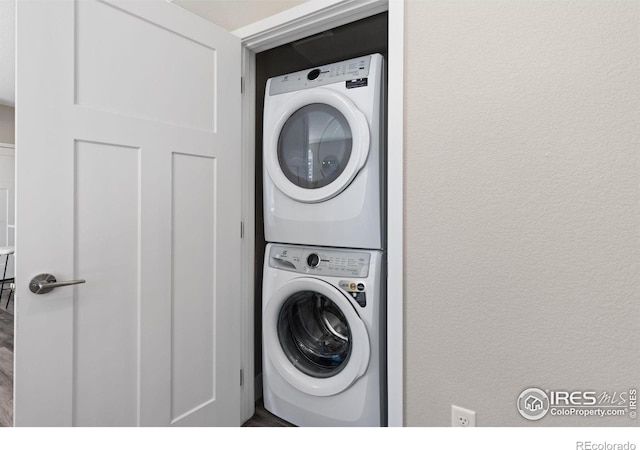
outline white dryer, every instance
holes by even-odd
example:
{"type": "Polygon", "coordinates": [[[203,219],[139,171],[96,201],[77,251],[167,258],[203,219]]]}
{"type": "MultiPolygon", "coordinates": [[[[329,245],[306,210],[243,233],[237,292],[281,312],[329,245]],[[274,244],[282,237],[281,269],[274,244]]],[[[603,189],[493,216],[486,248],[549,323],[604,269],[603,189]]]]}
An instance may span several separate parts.
{"type": "Polygon", "coordinates": [[[385,386],[386,372],[384,312],[385,306],[382,274],[383,252],[268,244],[266,252],[263,286],[263,391],[265,408],[280,418],[300,426],[386,426],[385,386]]]}
{"type": "Polygon", "coordinates": [[[376,249],[383,249],[384,171],[383,56],[374,54],[269,79],[266,86],[263,137],[264,189],[264,220],[266,241],[297,244],[376,249]]]}

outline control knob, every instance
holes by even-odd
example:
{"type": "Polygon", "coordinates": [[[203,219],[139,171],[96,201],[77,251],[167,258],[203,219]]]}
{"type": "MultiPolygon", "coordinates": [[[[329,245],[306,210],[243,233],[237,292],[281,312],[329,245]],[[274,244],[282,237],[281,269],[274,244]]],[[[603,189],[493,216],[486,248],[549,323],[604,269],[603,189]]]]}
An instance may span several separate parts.
{"type": "Polygon", "coordinates": [[[320,257],[315,253],[311,253],[307,258],[307,262],[308,266],[314,268],[318,266],[320,261],[320,257]]]}
{"type": "Polygon", "coordinates": [[[317,79],[320,74],[321,73],[319,69],[314,69],[310,71],[307,76],[308,80],[312,80],[310,81],[317,79]]]}

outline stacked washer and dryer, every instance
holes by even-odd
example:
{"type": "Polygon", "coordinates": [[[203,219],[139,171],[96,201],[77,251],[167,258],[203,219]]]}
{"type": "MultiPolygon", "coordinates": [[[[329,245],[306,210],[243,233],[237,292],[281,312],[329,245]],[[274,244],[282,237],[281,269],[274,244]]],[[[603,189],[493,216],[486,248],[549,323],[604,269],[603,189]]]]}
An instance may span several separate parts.
{"type": "Polygon", "coordinates": [[[386,274],[384,252],[384,156],[383,57],[378,53],[268,79],[266,86],[264,112],[264,217],[266,246],[263,283],[263,390],[265,409],[298,426],[386,426],[386,274]]]}

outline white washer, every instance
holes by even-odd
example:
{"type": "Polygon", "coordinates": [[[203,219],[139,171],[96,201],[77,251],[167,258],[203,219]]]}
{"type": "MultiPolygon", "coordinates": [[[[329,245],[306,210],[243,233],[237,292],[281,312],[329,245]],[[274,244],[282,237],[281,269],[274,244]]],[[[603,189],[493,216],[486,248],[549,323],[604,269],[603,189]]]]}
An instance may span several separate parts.
{"type": "Polygon", "coordinates": [[[383,56],[374,54],[269,79],[266,85],[263,134],[264,190],[264,217],[266,241],[310,245],[375,249],[383,249],[384,174],[383,161],[384,134],[383,93],[383,56]]]}
{"type": "Polygon", "coordinates": [[[298,426],[386,426],[385,387],[386,372],[383,281],[382,276],[383,252],[268,244],[266,249],[263,285],[263,391],[265,408],[277,416],[298,426]]]}

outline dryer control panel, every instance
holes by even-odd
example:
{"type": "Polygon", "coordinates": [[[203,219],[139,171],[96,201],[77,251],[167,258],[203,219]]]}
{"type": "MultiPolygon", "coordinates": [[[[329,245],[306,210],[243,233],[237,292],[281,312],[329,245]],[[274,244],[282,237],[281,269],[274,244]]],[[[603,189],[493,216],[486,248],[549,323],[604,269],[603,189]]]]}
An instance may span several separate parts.
{"type": "Polygon", "coordinates": [[[269,256],[269,267],[301,273],[340,277],[366,278],[369,273],[370,254],[365,252],[316,248],[281,246],[275,245],[271,249],[269,256]]]}
{"type": "Polygon", "coordinates": [[[276,77],[270,79],[269,95],[274,95],[341,82],[345,82],[347,88],[362,87],[367,85],[367,78],[369,74],[371,59],[371,55],[365,56],[323,66],[276,77]]]}

